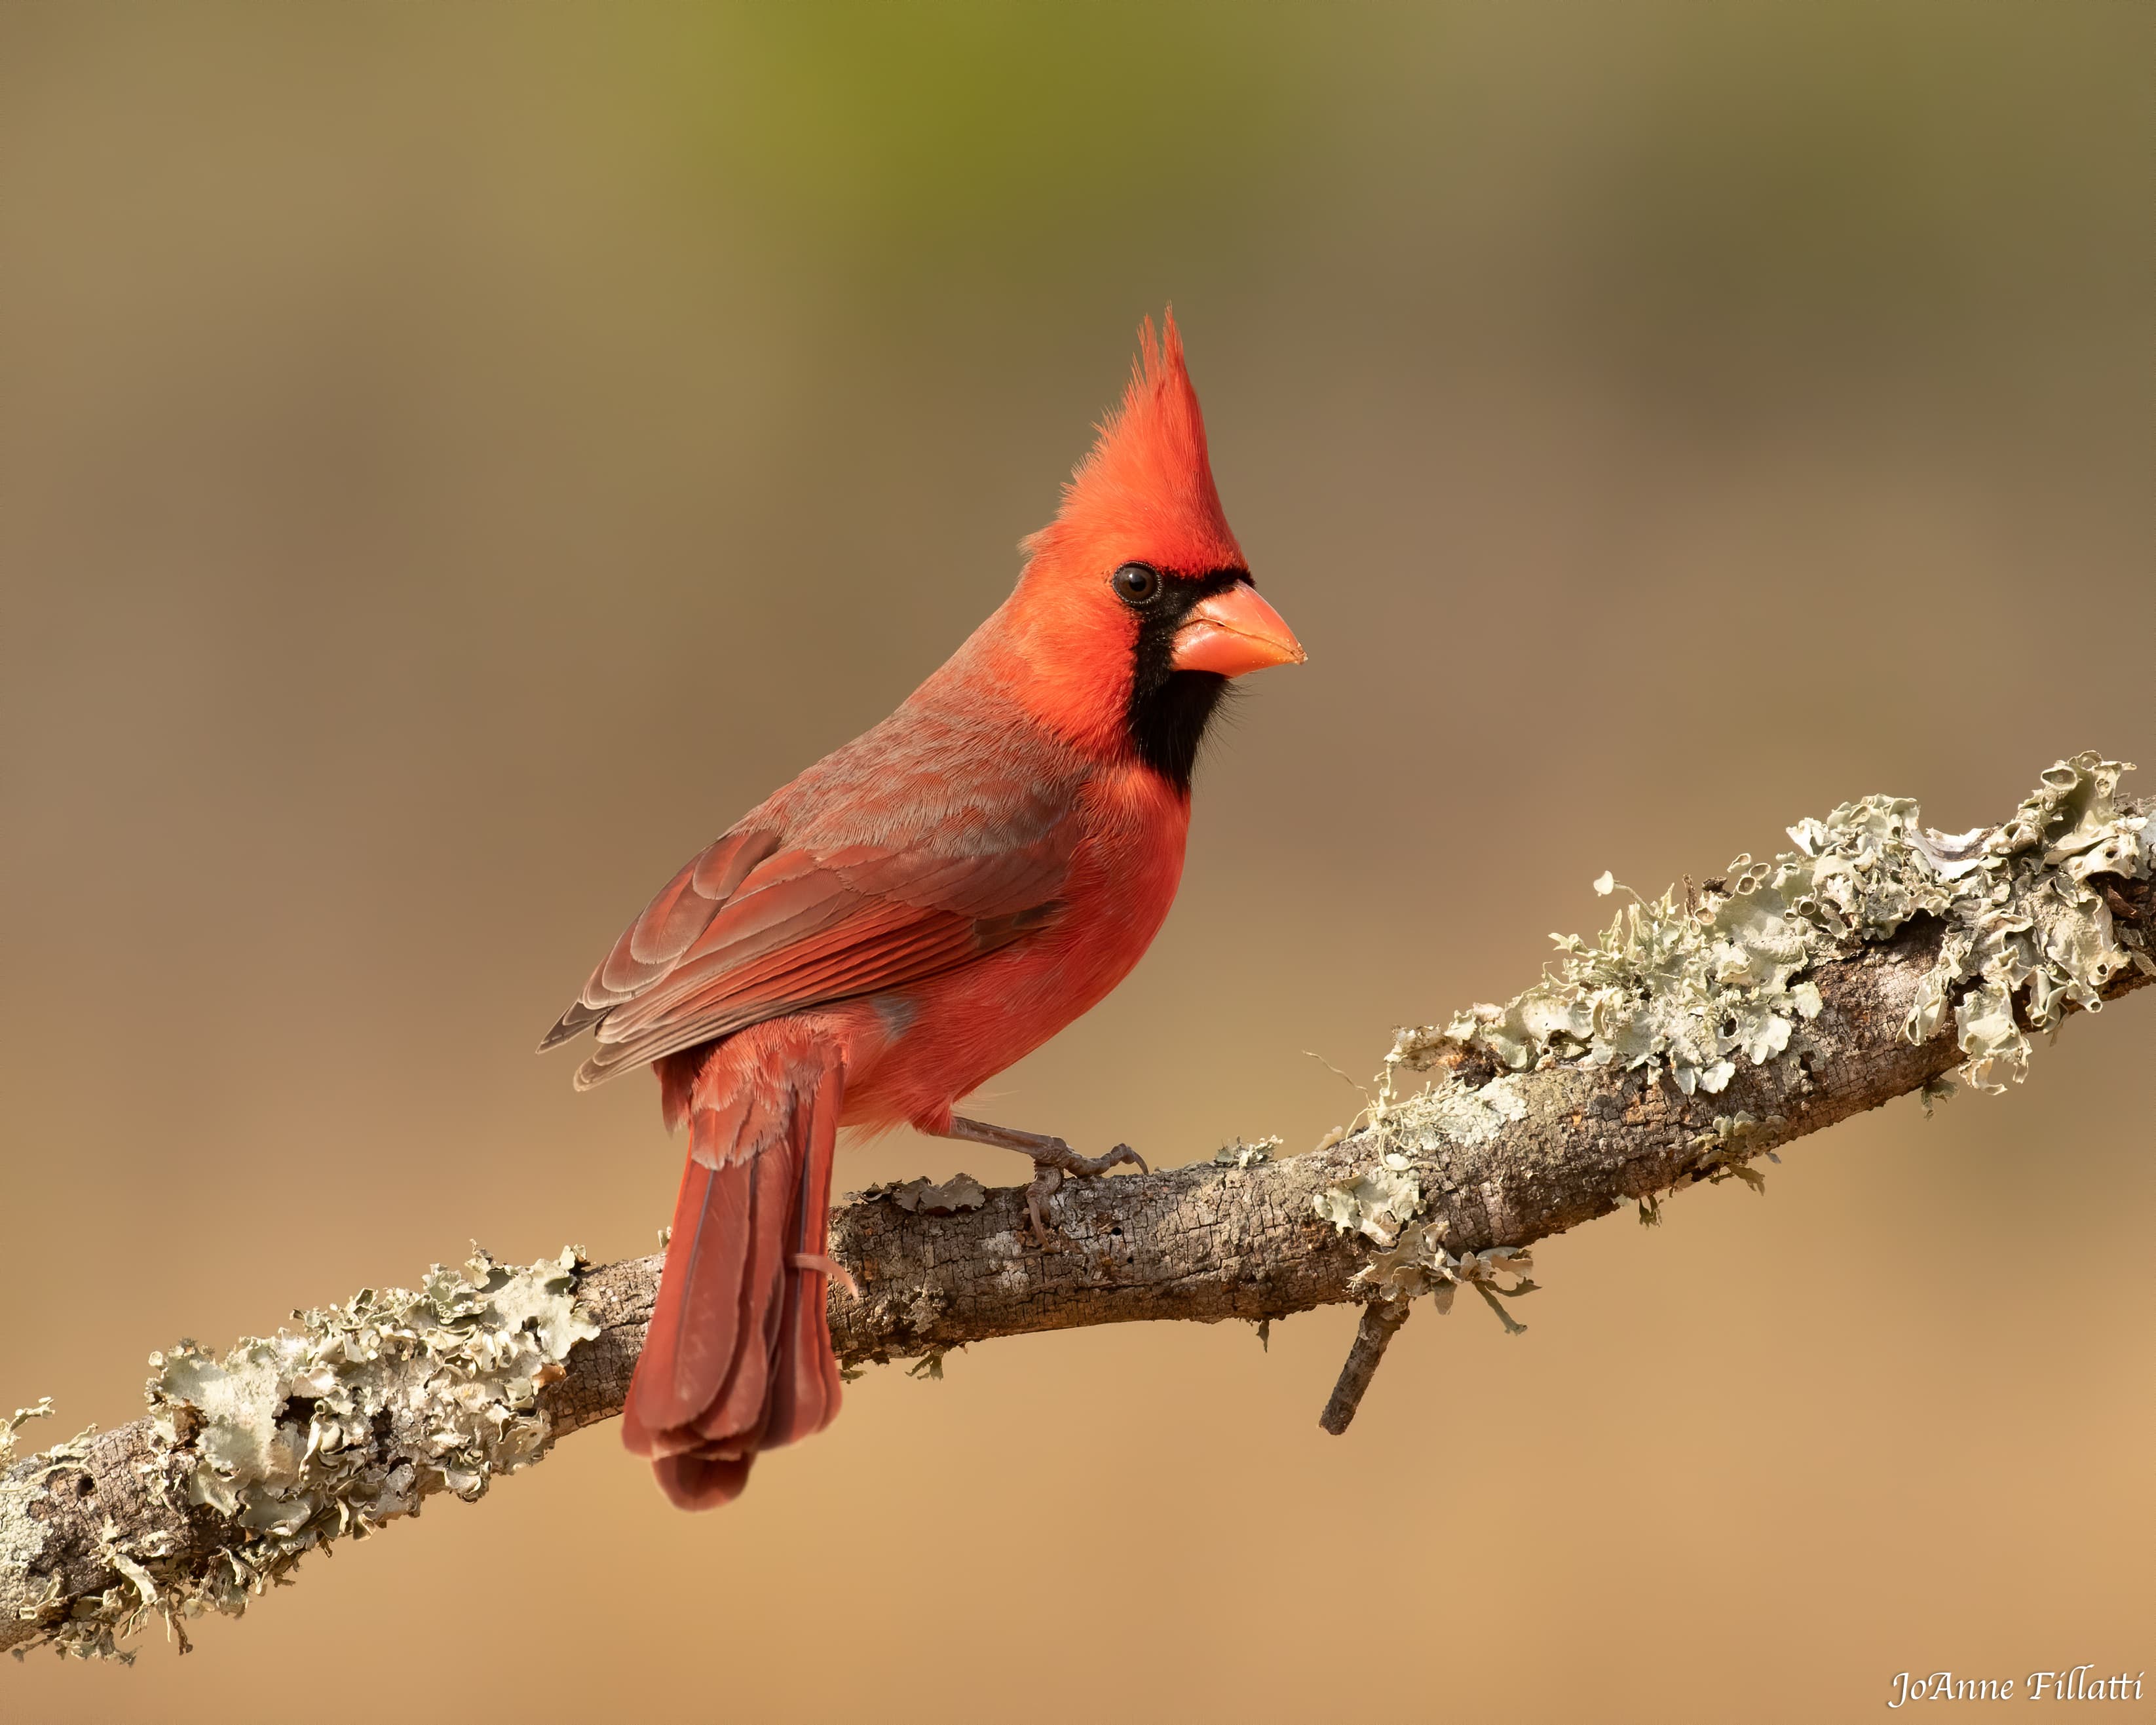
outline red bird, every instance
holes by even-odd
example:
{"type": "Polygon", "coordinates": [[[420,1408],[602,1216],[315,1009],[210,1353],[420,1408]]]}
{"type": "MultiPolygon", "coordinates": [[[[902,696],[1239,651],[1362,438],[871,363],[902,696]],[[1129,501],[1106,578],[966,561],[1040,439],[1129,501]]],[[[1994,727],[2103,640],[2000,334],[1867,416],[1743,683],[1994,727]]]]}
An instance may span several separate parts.
{"type": "Polygon", "coordinates": [[[1229,678],[1306,656],[1286,624],[1258,594],[1214,489],[1201,415],[1172,314],[1158,341],[1148,318],[1127,392],[1068,485],[1055,521],[1024,542],[1029,558],[1012,596],[891,716],[803,772],[690,860],[624,933],[541,1047],[593,1029],[599,1046],[576,1075],[582,1090],[635,1063],[654,1065],[669,1127],[688,1121],[690,1147],[654,1314],[625,1408],[624,1438],[678,1506],[712,1507],[739,1494],[757,1452],[814,1433],[836,1414],[841,1385],[826,1320],[826,1230],[835,1132],[894,1127],[1019,1149],[1037,1163],[1032,1209],[1064,1174],[1097,1175],[1134,1153],[1082,1158],[1059,1140],[957,1117],[952,1104],[1101,1001],[1142,956],[1170,909],[1183,862],[1194,758],[1229,678]]]}

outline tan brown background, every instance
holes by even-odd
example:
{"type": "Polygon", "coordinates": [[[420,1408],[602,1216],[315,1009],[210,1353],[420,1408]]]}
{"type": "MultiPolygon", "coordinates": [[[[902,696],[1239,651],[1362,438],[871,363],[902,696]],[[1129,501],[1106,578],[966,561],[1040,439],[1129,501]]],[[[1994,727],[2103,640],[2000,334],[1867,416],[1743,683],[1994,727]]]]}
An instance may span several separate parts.
{"type": "MultiPolygon", "coordinates": [[[[1649,892],[1862,792],[1914,793],[1948,828],[1999,817],[2056,756],[2091,746],[2156,763],[2151,701],[2156,14],[2138,4],[784,9],[8,8],[0,16],[0,1240],[7,1291],[0,1403],[56,1395],[67,1427],[131,1417],[143,1354],[182,1333],[216,1343],[463,1251],[649,1250],[678,1164],[641,1079],[583,1099],[531,1046],[620,925],[683,855],[793,771],[885,713],[998,599],[1127,364],[1137,316],[1172,298],[1185,326],[1231,519],[1312,662],[1259,680],[1204,770],[1183,901],[1147,961],[1109,1004],[994,1086],[994,1117],[1181,1161],[1240,1132],[1310,1143],[1356,1101],[1305,1050],[1368,1072],[1393,1025],[1522,987],[1603,868],[1649,892]]],[[[1130,1328],[1002,1343],[955,1358],[940,1385],[872,1373],[828,1437],[769,1461],[740,1507],[701,1520],[670,1513],[608,1431],[578,1437],[539,1471],[339,1557],[178,1660],[0,1670],[0,1714],[30,1721],[521,1717],[1812,1720],[1875,1716],[1896,1671],[2156,1668],[2151,1001],[2075,1025],[2013,1096],[1892,1108],[1796,1147],[1768,1183],[1682,1196],[1658,1233],[1614,1219],[1549,1245],[1519,1340],[1471,1308],[1409,1329],[1348,1439],[1314,1426],[1352,1323],[1335,1310],[1277,1329],[1130,1328]]],[[[841,1183],[967,1166],[1008,1182],[1009,1160],[901,1137],[850,1158],[841,1183]]]]}

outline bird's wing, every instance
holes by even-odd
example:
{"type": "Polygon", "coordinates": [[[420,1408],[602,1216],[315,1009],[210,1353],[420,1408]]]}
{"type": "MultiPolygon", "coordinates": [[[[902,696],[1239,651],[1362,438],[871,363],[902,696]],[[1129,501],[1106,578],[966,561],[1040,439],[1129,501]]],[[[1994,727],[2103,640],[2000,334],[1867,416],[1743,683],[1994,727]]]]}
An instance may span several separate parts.
{"type": "Polygon", "coordinates": [[[600,1047],[578,1072],[578,1087],[588,1088],[622,1070],[788,1012],[893,988],[955,967],[1046,926],[1056,917],[1080,824],[1067,811],[1002,836],[974,831],[963,850],[918,843],[796,843],[752,818],[691,859],[625,932],[542,1045],[542,1050],[593,1027],[600,1047]]]}

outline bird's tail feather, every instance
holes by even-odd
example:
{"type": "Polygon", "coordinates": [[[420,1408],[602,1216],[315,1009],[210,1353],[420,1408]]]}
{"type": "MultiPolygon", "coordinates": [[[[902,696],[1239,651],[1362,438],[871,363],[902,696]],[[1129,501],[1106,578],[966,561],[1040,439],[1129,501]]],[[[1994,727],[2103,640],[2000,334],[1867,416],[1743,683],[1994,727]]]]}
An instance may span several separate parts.
{"type": "Polygon", "coordinates": [[[682,1507],[714,1507],[739,1495],[757,1453],[820,1431],[837,1413],[842,1389],[825,1317],[829,1260],[824,1256],[836,1128],[843,1102],[844,1070],[835,1052],[805,1041],[793,1047],[714,1049],[690,1111],[690,1148],[652,1322],[624,1409],[624,1442],[652,1460],[662,1490],[682,1507]]]}

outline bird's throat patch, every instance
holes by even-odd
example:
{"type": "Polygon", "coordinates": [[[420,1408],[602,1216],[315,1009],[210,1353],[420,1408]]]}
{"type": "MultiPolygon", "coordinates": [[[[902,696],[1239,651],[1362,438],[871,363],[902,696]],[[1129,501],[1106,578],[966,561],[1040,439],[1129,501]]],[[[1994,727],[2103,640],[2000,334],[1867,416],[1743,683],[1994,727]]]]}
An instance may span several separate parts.
{"type": "Polygon", "coordinates": [[[1217,672],[1174,669],[1174,640],[1192,610],[1206,598],[1249,578],[1242,571],[1219,571],[1199,577],[1167,576],[1160,600],[1141,613],[1125,723],[1133,747],[1142,760],[1168,779],[1179,791],[1188,793],[1196,758],[1209,724],[1228,690],[1229,680],[1217,672]]]}

